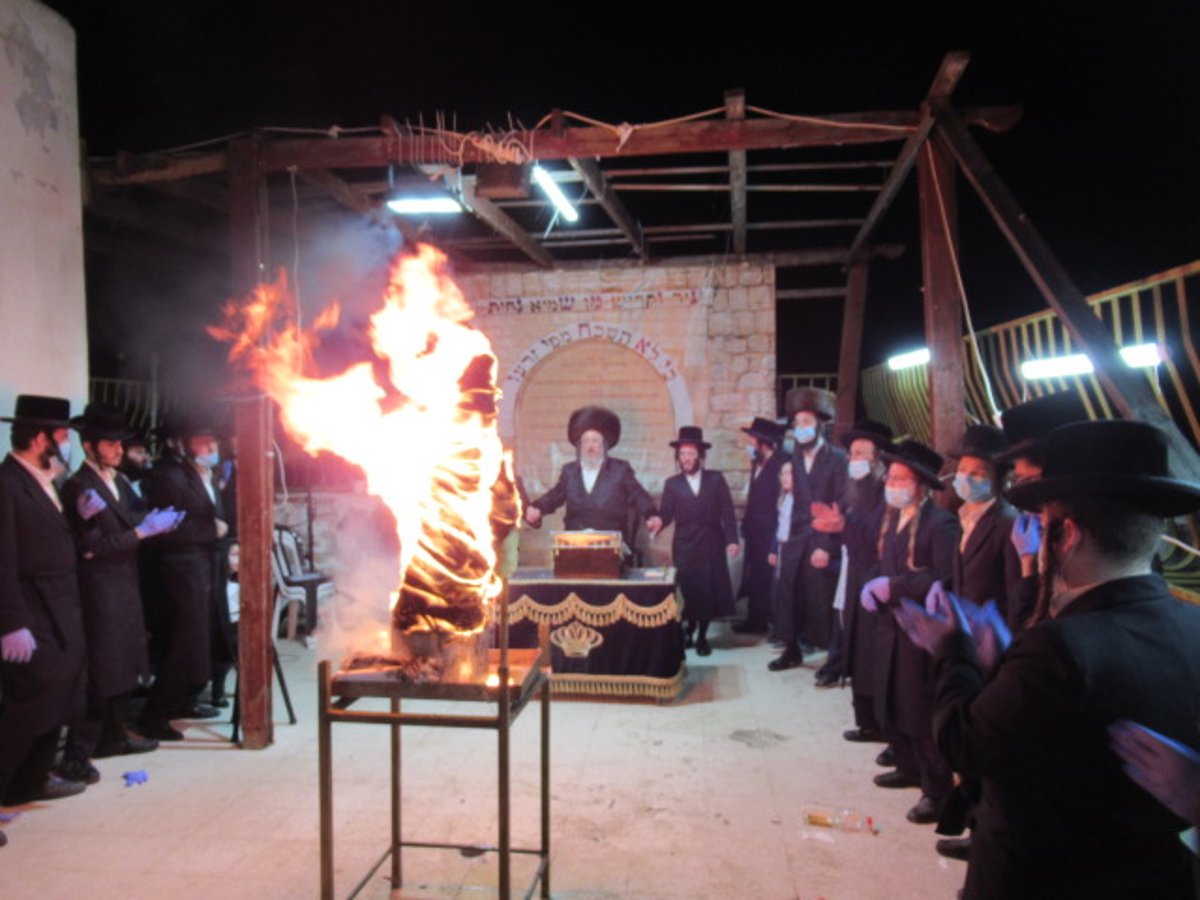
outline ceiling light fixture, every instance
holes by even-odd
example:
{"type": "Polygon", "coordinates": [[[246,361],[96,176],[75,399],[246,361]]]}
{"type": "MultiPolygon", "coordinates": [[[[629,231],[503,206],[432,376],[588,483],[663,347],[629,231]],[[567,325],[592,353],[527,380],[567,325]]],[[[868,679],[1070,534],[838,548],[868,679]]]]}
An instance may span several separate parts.
{"type": "MultiPolygon", "coordinates": [[[[1095,369],[1093,362],[1084,354],[1074,354],[1066,356],[1024,361],[1021,365],[1021,376],[1028,380],[1062,377],[1094,373],[1095,369]]],[[[1132,368],[1147,368],[1156,366],[1164,359],[1160,347],[1153,343],[1147,343],[1119,348],[1119,352],[1126,365],[1132,368]]]]}
{"type": "Polygon", "coordinates": [[[921,348],[893,356],[886,361],[890,370],[897,371],[928,363],[931,358],[929,348],[921,348]]]}
{"type": "Polygon", "coordinates": [[[535,164],[532,169],[532,176],[553,204],[563,218],[570,222],[576,222],[579,216],[577,211],[567,198],[549,173],[539,165],[535,164]]]}
{"type": "Polygon", "coordinates": [[[455,214],[463,212],[463,208],[459,202],[450,196],[435,197],[399,197],[388,200],[386,204],[389,210],[399,215],[455,214]]]}

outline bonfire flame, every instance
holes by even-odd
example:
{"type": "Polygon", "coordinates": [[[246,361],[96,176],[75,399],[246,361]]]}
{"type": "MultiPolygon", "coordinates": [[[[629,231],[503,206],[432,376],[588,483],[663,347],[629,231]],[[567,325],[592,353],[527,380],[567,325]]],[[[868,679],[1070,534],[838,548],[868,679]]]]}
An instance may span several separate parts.
{"type": "Polygon", "coordinates": [[[392,621],[401,632],[477,633],[487,625],[487,608],[501,590],[493,541],[511,528],[521,515],[510,467],[497,432],[496,360],[486,336],[468,324],[473,313],[456,284],[445,274],[445,256],[432,247],[420,244],[415,255],[402,255],[393,262],[382,307],[371,315],[368,332],[374,356],[326,379],[306,376],[321,333],[337,326],[338,308],[332,304],[306,332],[296,329],[295,305],[282,272],[274,284],[259,286],[247,303],[227,306],[225,327],[210,329],[213,336],[231,343],[230,359],[245,365],[257,385],[278,404],[282,427],[311,455],[327,450],[363,469],[369,492],[381,499],[394,516],[400,547],[400,587],[391,597],[392,621]]]}

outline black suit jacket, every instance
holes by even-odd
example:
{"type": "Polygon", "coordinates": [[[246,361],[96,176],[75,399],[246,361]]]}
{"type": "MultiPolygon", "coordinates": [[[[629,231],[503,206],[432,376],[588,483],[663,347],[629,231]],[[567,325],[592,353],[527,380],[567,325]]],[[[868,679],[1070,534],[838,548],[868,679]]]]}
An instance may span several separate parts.
{"type": "Polygon", "coordinates": [[[570,530],[595,529],[621,532],[627,545],[633,547],[636,531],[636,523],[630,524],[630,509],[635,510],[639,519],[643,520],[655,513],[653,500],[637,480],[629,462],[608,456],[601,467],[592,491],[586,491],[578,461],[565,464],[554,487],[531,504],[545,514],[551,513],[566,504],[565,529],[570,530]]]}
{"type": "MultiPolygon", "coordinates": [[[[84,632],[76,575],[76,551],[68,521],[49,498],[35,478],[11,455],[0,466],[0,635],[28,628],[38,645],[31,661],[25,664],[0,663],[4,698],[3,712],[0,716],[0,742],[8,731],[36,737],[62,724],[83,710],[85,653],[84,632]]],[[[0,783],[0,796],[6,786],[0,783]]]]}
{"type": "Polygon", "coordinates": [[[777,449],[756,476],[751,469],[751,478],[742,523],[742,535],[745,540],[747,558],[760,556],[764,557],[769,553],[774,542],[778,516],[779,472],[787,457],[777,449]]]}
{"type": "Polygon", "coordinates": [[[811,471],[805,472],[803,456],[798,450],[792,455],[794,491],[791,532],[788,543],[790,555],[798,557],[804,565],[815,549],[825,549],[836,567],[840,554],[841,535],[816,532],[812,527],[811,504],[818,501],[827,505],[842,501],[848,478],[848,456],[843,449],[824,443],[816,453],[811,471]]]}
{"type": "Polygon", "coordinates": [[[728,486],[721,472],[702,470],[699,494],[693,492],[684,475],[678,474],[665,481],[661,505],[661,513],[664,527],[674,522],[675,528],[672,544],[672,559],[684,598],[686,619],[706,620],[733,613],[734,601],[726,551],[727,546],[738,542],[736,518],[728,486]]]}
{"type": "Polygon", "coordinates": [[[966,897],[1191,897],[1190,861],[1176,834],[1186,825],[1126,777],[1111,749],[1106,727],[1120,718],[1136,721],[1193,747],[1200,745],[1200,608],[1173,599],[1161,577],[1148,575],[1108,581],[1075,599],[1056,616],[1018,634],[990,680],[985,682],[969,638],[954,632],[937,648],[935,733],[941,752],[956,771],[982,779],[982,800],[978,806],[966,886],[966,897]]]}
{"type": "Polygon", "coordinates": [[[1011,539],[1016,510],[1003,499],[997,499],[978,521],[961,550],[955,555],[953,589],[955,593],[980,605],[994,599],[1005,620],[1011,623],[1016,618],[1019,601],[1021,573],[1020,561],[1011,539]]]}

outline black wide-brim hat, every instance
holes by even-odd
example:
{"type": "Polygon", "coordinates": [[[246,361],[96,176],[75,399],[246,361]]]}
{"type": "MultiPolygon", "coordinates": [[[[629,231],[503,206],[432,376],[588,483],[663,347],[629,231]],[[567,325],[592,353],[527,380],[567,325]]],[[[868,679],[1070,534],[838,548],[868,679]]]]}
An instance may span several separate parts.
{"type": "Polygon", "coordinates": [[[881,450],[890,450],[893,445],[893,433],[890,427],[883,423],[873,420],[861,420],[853,424],[852,428],[841,435],[840,440],[843,447],[848,449],[855,440],[867,440],[872,442],[881,450]]]}
{"type": "Polygon", "coordinates": [[[1169,518],[1200,510],[1200,484],[1169,477],[1167,437],[1157,428],[1145,422],[1122,420],[1102,420],[1067,424],[1052,431],[1042,440],[1043,465],[1041,477],[1014,487],[1006,494],[1011,503],[1023,509],[1036,510],[1049,501],[1070,499],[1082,496],[1101,497],[1126,510],[1169,518]]]}
{"type": "Polygon", "coordinates": [[[70,428],[70,400],[62,398],[49,396],[20,394],[16,398],[12,417],[0,417],[0,422],[8,422],[19,425],[28,425],[49,428],[70,428]]]}
{"type": "Polygon", "coordinates": [[[750,427],[741,427],[741,431],[750,436],[766,441],[777,443],[782,440],[786,432],[786,428],[772,420],[761,417],[755,417],[750,427]]]}
{"type": "Polygon", "coordinates": [[[688,444],[696,446],[703,450],[709,449],[713,445],[703,440],[703,432],[701,428],[696,426],[683,426],[679,428],[678,436],[676,440],[669,442],[670,446],[677,449],[682,445],[688,444]]]}
{"type": "Polygon", "coordinates": [[[221,433],[214,416],[203,410],[172,414],[164,418],[158,430],[159,434],[162,438],[175,438],[185,440],[192,437],[201,436],[211,436],[216,437],[221,433]]]}
{"type": "Polygon", "coordinates": [[[128,424],[122,412],[110,406],[93,402],[86,405],[83,414],[70,420],[70,425],[80,433],[81,440],[115,440],[124,441],[135,436],[135,431],[128,424]]]}
{"type": "Polygon", "coordinates": [[[995,462],[1009,450],[1009,443],[1002,430],[994,426],[983,424],[967,425],[960,447],[947,455],[954,460],[964,457],[973,457],[995,462]]]}
{"type": "Polygon", "coordinates": [[[807,411],[824,421],[832,420],[836,413],[836,395],[828,390],[812,387],[796,387],[789,390],[785,397],[785,411],[789,420],[798,412],[807,411]]]}
{"type": "Polygon", "coordinates": [[[590,405],[578,409],[571,413],[568,424],[568,439],[572,445],[578,447],[583,431],[596,430],[602,435],[607,449],[612,449],[619,441],[621,430],[620,419],[612,410],[596,405],[590,405]]]}
{"type": "Polygon", "coordinates": [[[1038,442],[1055,428],[1071,423],[1088,421],[1090,417],[1084,401],[1076,391],[1071,390],[1046,395],[1012,407],[1001,414],[1001,424],[1010,448],[997,458],[996,462],[1010,462],[1018,458],[1039,452],[1038,442]]]}
{"type": "Polygon", "coordinates": [[[945,487],[938,474],[944,462],[943,457],[931,448],[919,442],[911,440],[904,440],[887,450],[882,450],[880,454],[881,459],[888,463],[899,463],[911,469],[917,477],[933,489],[940,490],[945,487]]]}

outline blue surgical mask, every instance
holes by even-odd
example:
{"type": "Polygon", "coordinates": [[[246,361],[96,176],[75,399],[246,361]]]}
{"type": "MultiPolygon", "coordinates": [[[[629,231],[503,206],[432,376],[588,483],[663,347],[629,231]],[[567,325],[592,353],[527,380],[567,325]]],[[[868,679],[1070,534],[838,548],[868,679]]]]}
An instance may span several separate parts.
{"type": "Polygon", "coordinates": [[[757,460],[757,447],[750,445],[746,445],[745,449],[748,455],[751,460],[757,460]]]}
{"type": "Polygon", "coordinates": [[[801,445],[811,444],[816,438],[816,428],[813,426],[806,426],[802,427],[797,427],[793,429],[793,435],[797,443],[801,445]]]}
{"type": "Polygon", "coordinates": [[[903,509],[908,507],[912,503],[914,496],[914,489],[909,487],[901,488],[894,488],[889,486],[885,486],[885,500],[888,505],[897,509],[903,509]]]}
{"type": "Polygon", "coordinates": [[[219,452],[214,451],[207,454],[194,456],[193,458],[196,464],[213,470],[220,462],[219,452]]]}
{"type": "Polygon", "coordinates": [[[965,473],[959,472],[954,476],[953,485],[955,492],[963,501],[976,503],[985,501],[992,496],[992,483],[990,479],[973,477],[965,473]]]}
{"type": "Polygon", "coordinates": [[[864,478],[871,472],[871,464],[870,460],[862,459],[854,459],[849,461],[848,466],[848,473],[850,478],[856,481],[864,478]]]}
{"type": "Polygon", "coordinates": [[[58,453],[64,465],[69,465],[71,453],[71,445],[69,441],[65,441],[58,444],[57,447],[58,453]]]}

